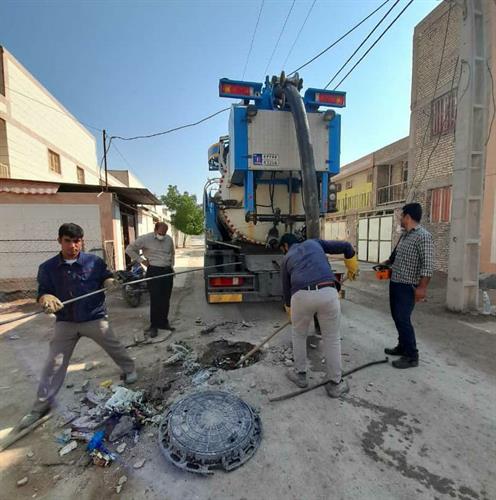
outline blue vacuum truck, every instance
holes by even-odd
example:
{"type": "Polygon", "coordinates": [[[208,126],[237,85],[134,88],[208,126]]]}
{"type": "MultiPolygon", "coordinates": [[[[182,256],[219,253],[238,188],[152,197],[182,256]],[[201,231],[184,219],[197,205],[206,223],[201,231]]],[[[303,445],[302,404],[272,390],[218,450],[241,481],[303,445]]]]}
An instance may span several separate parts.
{"type": "Polygon", "coordinates": [[[301,239],[319,237],[325,214],[336,211],[336,187],[332,179],[340,170],[340,150],[341,116],[333,108],[343,108],[346,103],[346,93],[310,88],[301,96],[303,82],[296,73],[291,79],[283,74],[279,77],[266,78],[265,84],[225,79],[219,81],[219,96],[240,100],[231,107],[229,121],[229,133],[209,148],[208,157],[209,171],[221,174],[207,181],[204,191],[205,239],[205,267],[236,262],[236,265],[205,270],[205,292],[208,303],[280,300],[282,295],[279,267],[282,255],[278,248],[279,238],[288,231],[301,239]]]}

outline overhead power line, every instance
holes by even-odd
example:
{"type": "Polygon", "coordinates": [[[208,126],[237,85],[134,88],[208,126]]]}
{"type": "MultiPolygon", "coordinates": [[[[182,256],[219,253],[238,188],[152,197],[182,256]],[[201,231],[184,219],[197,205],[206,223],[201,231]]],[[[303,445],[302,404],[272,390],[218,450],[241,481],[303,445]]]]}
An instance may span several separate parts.
{"type": "Polygon", "coordinates": [[[125,141],[129,141],[142,139],[146,139],[164,135],[183,129],[195,126],[200,124],[218,115],[231,109],[232,108],[228,107],[220,110],[210,115],[195,122],[189,124],[183,125],[169,129],[164,131],[151,134],[147,135],[141,135],[132,137],[112,136],[111,135],[110,139],[117,139],[125,141]]]}
{"type": "Polygon", "coordinates": [[[266,75],[273,58],[276,51],[286,26],[289,18],[294,7],[296,0],[293,0],[293,1],[286,17],[280,32],[276,43],[273,50],[266,67],[264,71],[264,76],[266,75]]]}
{"type": "Polygon", "coordinates": [[[369,14],[363,19],[349,30],[343,35],[323,50],[299,67],[290,73],[289,72],[289,76],[299,71],[313,62],[336,45],[354,31],[371,17],[389,2],[391,0],[385,0],[382,4],[369,14]]]}
{"type": "Polygon", "coordinates": [[[266,0],[262,0],[258,14],[257,20],[255,26],[252,37],[249,50],[247,56],[244,67],[242,76],[242,80],[244,79],[249,60],[252,51],[255,38],[259,24],[264,5],[265,1],[266,0]]]}
{"type": "Polygon", "coordinates": [[[413,2],[415,0],[410,0],[407,4],[381,34],[375,41],[367,50],[348,72],[334,88],[334,90],[338,88],[354,70],[360,63],[364,59],[387,32],[395,23],[399,18],[413,2]]]}
{"type": "Polygon", "coordinates": [[[86,127],[102,132],[102,129],[91,125],[79,120],[74,116],[67,112],[49,105],[35,98],[30,96],[11,88],[6,86],[7,90],[8,88],[10,92],[13,92],[33,101],[50,109],[66,116],[72,119],[77,121],[86,127]]]}
{"type": "Polygon", "coordinates": [[[317,0],[313,0],[313,1],[301,26],[291,47],[286,57],[282,66],[283,70],[289,58],[306,24],[315,5],[317,0]]]}
{"type": "Polygon", "coordinates": [[[384,15],[380,20],[369,33],[363,41],[359,45],[351,55],[340,68],[331,79],[324,88],[327,89],[331,84],[357,53],[363,46],[372,35],[379,27],[382,23],[396,6],[400,0],[396,0],[392,6],[384,15]]]}
{"type": "Polygon", "coordinates": [[[127,165],[132,171],[133,168],[130,163],[119,149],[114,141],[112,144],[112,146],[116,151],[118,154],[127,165]]]}

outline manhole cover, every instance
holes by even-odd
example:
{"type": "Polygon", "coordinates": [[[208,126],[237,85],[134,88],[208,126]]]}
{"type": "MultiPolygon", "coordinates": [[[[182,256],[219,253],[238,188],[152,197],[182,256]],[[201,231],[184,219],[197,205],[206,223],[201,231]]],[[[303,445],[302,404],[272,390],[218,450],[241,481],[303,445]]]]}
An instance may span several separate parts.
{"type": "Polygon", "coordinates": [[[220,391],[205,391],[190,395],[174,403],[166,415],[159,428],[159,444],[165,457],[178,467],[189,471],[205,474],[212,473],[216,469],[232,470],[240,466],[253,456],[260,443],[262,435],[261,421],[256,411],[244,401],[234,395],[220,391]]]}
{"type": "MultiPolygon", "coordinates": [[[[256,346],[248,342],[231,342],[224,340],[218,340],[208,344],[207,349],[200,360],[204,366],[212,366],[226,370],[232,370],[238,368],[237,363],[243,355],[245,355],[256,346]]],[[[244,366],[248,366],[260,360],[262,354],[259,350],[244,363],[244,366]]]]}

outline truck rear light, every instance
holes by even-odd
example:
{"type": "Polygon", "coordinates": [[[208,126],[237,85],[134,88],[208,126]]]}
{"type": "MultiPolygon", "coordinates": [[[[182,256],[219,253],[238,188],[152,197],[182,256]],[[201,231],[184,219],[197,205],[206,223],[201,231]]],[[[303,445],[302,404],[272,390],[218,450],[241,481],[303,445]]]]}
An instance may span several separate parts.
{"type": "Polygon", "coordinates": [[[209,285],[213,287],[220,287],[241,286],[244,282],[244,278],[240,277],[213,277],[209,279],[209,285]]]}
{"type": "Polygon", "coordinates": [[[258,100],[261,98],[260,94],[261,92],[262,84],[254,82],[247,82],[225,79],[221,79],[219,82],[219,96],[224,97],[245,99],[258,100]]]}
{"type": "Polygon", "coordinates": [[[234,96],[243,96],[248,97],[253,95],[253,87],[236,84],[223,83],[220,87],[220,93],[229,95],[234,96]]]}
{"type": "Polygon", "coordinates": [[[317,103],[325,105],[325,104],[334,106],[339,107],[345,107],[345,95],[340,93],[339,94],[333,93],[327,93],[317,92],[315,95],[315,100],[317,103]]]}
{"type": "Polygon", "coordinates": [[[308,88],[305,93],[304,98],[305,105],[315,111],[319,106],[342,108],[346,106],[346,93],[341,91],[329,91],[322,89],[308,88]]]}

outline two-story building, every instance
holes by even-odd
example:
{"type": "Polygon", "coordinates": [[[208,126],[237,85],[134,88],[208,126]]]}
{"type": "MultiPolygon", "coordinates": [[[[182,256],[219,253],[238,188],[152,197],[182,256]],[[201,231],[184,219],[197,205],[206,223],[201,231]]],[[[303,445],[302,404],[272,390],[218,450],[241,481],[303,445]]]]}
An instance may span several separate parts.
{"type": "Polygon", "coordinates": [[[398,208],[402,206],[406,196],[408,173],[408,154],[409,142],[408,138],[404,138],[342,167],[341,172],[333,178],[337,186],[337,212],[328,216],[325,225],[325,237],[331,239],[340,239],[347,240],[355,246],[360,260],[375,263],[385,260],[390,254],[397,235],[396,217],[398,208]]]}
{"type": "Polygon", "coordinates": [[[0,251],[3,255],[0,270],[0,290],[4,292],[33,288],[39,264],[58,251],[57,229],[63,222],[76,222],[85,229],[85,250],[100,254],[114,270],[125,268],[125,245],[135,237],[138,229],[148,230],[161,215],[153,212],[150,207],[161,202],[139,182],[133,185],[108,171],[106,185],[97,158],[95,137],[6,50],[0,46],[0,251]]]}

